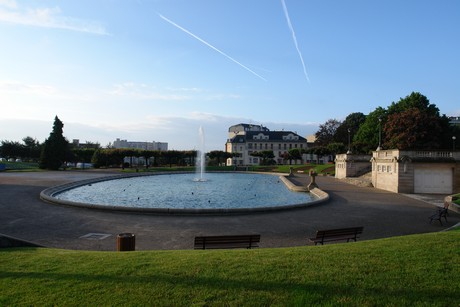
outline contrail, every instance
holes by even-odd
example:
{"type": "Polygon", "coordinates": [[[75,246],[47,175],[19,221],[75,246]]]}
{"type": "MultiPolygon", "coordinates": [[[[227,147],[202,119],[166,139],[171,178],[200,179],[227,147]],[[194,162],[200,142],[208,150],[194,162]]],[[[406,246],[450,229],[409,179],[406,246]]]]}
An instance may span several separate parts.
{"type": "Polygon", "coordinates": [[[189,31],[170,20],[164,16],[158,13],[159,17],[161,18],[179,29],[195,38],[196,39],[222,55],[226,57],[237,64],[253,74],[261,79],[265,81],[267,81],[267,80],[255,72],[239,62],[225,53],[218,49],[199,37],[195,35],[189,31]]]}
{"type": "Polygon", "coordinates": [[[289,29],[290,28],[295,46],[299,55],[303,68],[304,74],[308,82],[309,83],[310,83],[310,79],[309,79],[307,71],[305,65],[300,49],[299,49],[296,37],[295,32],[291,23],[291,22],[286,5],[284,0],[281,0],[281,1],[286,19],[288,24],[289,29]]]}

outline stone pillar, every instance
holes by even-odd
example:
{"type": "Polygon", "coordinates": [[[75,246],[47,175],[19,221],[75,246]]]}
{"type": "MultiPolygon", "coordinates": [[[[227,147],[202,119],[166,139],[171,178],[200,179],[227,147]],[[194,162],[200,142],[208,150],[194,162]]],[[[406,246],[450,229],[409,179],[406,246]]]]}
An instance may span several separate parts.
{"type": "Polygon", "coordinates": [[[311,190],[318,187],[318,186],[315,181],[315,176],[316,178],[317,174],[314,170],[310,170],[309,174],[310,176],[310,182],[308,186],[307,186],[309,191],[310,190],[311,190]]]}

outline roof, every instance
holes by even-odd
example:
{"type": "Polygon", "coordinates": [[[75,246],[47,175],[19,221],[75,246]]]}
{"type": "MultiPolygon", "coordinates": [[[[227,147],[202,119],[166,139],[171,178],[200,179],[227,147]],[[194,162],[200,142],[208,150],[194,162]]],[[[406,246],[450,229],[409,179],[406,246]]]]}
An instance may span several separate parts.
{"type": "Polygon", "coordinates": [[[306,142],[306,139],[291,131],[247,131],[245,135],[236,135],[228,141],[231,143],[242,143],[250,141],[275,142],[306,142]],[[291,134],[299,138],[297,140],[287,139],[283,139],[284,136],[287,136],[291,134]],[[258,135],[268,136],[268,139],[254,139],[254,136],[260,136],[258,135]]]}

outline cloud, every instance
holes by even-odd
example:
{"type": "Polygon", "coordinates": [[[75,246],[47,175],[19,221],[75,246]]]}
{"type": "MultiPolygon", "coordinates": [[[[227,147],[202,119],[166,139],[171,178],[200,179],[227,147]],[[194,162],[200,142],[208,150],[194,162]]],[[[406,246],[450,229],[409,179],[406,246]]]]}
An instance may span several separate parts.
{"type": "Polygon", "coordinates": [[[110,35],[100,23],[71,17],[62,15],[59,7],[49,8],[25,8],[18,6],[16,2],[11,0],[0,0],[0,22],[4,22],[21,25],[37,27],[52,28],[102,35],[110,35]]]}
{"type": "Polygon", "coordinates": [[[241,98],[241,96],[237,94],[221,93],[214,93],[209,90],[192,87],[188,88],[172,87],[160,88],[142,83],[124,82],[125,83],[114,84],[110,90],[106,91],[109,95],[137,100],[171,101],[191,101],[195,100],[204,101],[213,101],[213,102],[231,99],[232,100],[237,100],[241,98]]]}
{"type": "Polygon", "coordinates": [[[19,94],[30,94],[44,96],[51,96],[56,94],[57,90],[55,87],[47,85],[33,84],[27,84],[14,81],[4,81],[0,80],[0,93],[19,94]]]}
{"type": "MultiPolygon", "coordinates": [[[[69,121],[65,116],[57,115],[64,124],[64,136],[69,140],[78,139],[82,141],[99,142],[103,147],[111,143],[117,138],[126,139],[132,141],[146,141],[167,142],[169,149],[184,150],[197,149],[199,145],[199,127],[203,128],[205,135],[205,151],[223,150],[228,137],[228,128],[234,124],[245,123],[262,124],[271,130],[286,130],[293,131],[304,137],[315,132],[318,128],[317,124],[312,123],[300,124],[267,122],[263,123],[252,119],[231,117],[201,112],[193,112],[185,116],[150,116],[143,120],[131,123],[121,122],[114,122],[110,124],[86,124],[69,121]]],[[[19,141],[28,135],[42,142],[48,137],[52,129],[54,115],[45,120],[11,119],[0,119],[1,140],[19,141]]]]}
{"type": "Polygon", "coordinates": [[[3,6],[5,7],[14,9],[17,8],[17,5],[15,0],[0,0],[0,7],[3,6]]]}
{"type": "MultiPolygon", "coordinates": [[[[173,101],[179,101],[188,100],[192,97],[185,95],[181,95],[173,93],[166,94],[159,91],[155,88],[144,84],[139,84],[131,82],[127,82],[119,84],[115,84],[112,89],[107,92],[111,95],[128,97],[136,99],[145,100],[150,100],[173,101]]],[[[179,92],[187,92],[183,89],[180,89],[179,92]]]]}

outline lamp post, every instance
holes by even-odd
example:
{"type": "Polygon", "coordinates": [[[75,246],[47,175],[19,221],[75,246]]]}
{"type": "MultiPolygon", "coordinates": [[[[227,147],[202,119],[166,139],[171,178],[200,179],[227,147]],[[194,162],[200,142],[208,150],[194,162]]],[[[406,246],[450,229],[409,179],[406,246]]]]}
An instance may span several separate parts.
{"type": "Polygon", "coordinates": [[[350,133],[351,131],[349,127],[348,129],[348,149],[347,154],[351,154],[352,152],[351,153],[350,138],[350,133]]]}
{"type": "Polygon", "coordinates": [[[456,136],[452,136],[453,146],[453,153],[455,150],[455,144],[456,136]]]}
{"type": "Polygon", "coordinates": [[[381,123],[382,119],[379,115],[378,122],[379,120],[379,143],[377,148],[376,151],[380,151],[381,149],[381,123]]]}

